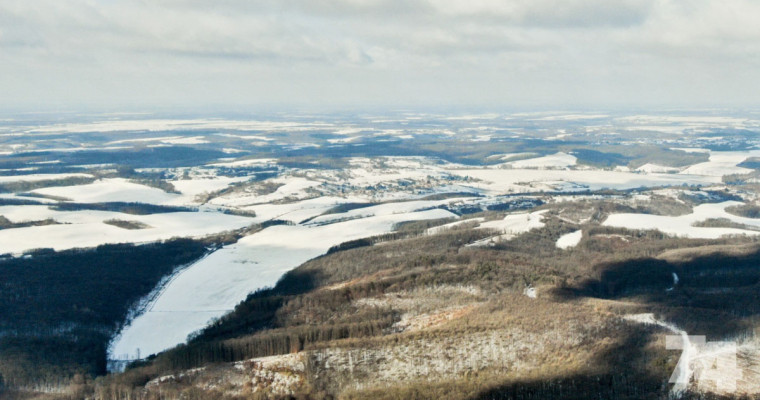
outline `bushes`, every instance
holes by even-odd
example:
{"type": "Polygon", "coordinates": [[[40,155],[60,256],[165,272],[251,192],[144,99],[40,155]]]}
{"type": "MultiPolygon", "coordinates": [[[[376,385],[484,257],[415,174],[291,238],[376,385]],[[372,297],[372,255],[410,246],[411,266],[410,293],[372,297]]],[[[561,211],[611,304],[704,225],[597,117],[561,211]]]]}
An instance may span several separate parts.
{"type": "Polygon", "coordinates": [[[740,205],[728,207],[724,210],[728,213],[743,217],[752,218],[760,218],[760,206],[753,204],[743,204],[745,205],[740,205]]]}

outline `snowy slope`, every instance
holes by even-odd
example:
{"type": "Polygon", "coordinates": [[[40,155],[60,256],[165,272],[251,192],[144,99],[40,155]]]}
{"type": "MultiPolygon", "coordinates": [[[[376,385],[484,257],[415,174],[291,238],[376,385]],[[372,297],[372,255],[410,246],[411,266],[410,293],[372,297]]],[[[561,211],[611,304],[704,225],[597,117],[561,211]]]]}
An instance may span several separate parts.
{"type": "Polygon", "coordinates": [[[36,174],[22,175],[0,176],[0,184],[4,183],[19,182],[25,181],[28,182],[32,182],[48,180],[54,180],[70,178],[92,178],[93,176],[89,174],[81,173],[66,173],[64,174],[36,174]]]}
{"type": "Polygon", "coordinates": [[[39,189],[32,191],[35,193],[67,198],[79,203],[120,202],[136,202],[156,204],[161,204],[170,203],[180,196],[176,194],[171,194],[159,189],[130,182],[122,178],[113,178],[109,179],[102,179],[86,185],[64,186],[39,189]]]}
{"type": "Polygon", "coordinates": [[[578,230],[573,232],[562,235],[556,242],[556,247],[562,249],[566,249],[574,247],[581,241],[582,237],[582,230],[578,230]]]}
{"type": "Polygon", "coordinates": [[[573,166],[577,163],[577,158],[569,154],[561,152],[558,153],[541,157],[527,159],[509,162],[505,164],[514,168],[565,168],[573,166]]]}
{"type": "Polygon", "coordinates": [[[702,185],[722,182],[719,176],[701,176],[682,174],[642,174],[627,172],[584,170],[547,170],[525,169],[484,169],[452,169],[448,171],[452,174],[474,178],[481,180],[470,184],[474,187],[488,191],[493,194],[516,192],[529,192],[539,190],[597,190],[605,188],[616,189],[629,189],[643,187],[674,185],[702,185]]]}
{"type": "Polygon", "coordinates": [[[203,328],[210,320],[226,313],[249,294],[259,288],[274,285],[284,273],[308,260],[324,253],[331,247],[346,241],[390,232],[394,224],[404,221],[456,217],[445,210],[436,209],[404,214],[392,214],[320,226],[274,226],[242,239],[236,244],[223,248],[184,270],[167,285],[154,303],[150,305],[147,312],[139,316],[115,338],[110,347],[109,358],[114,359],[134,358],[138,348],[142,357],[162,351],[185,341],[188,334],[203,328]]]}
{"type": "Polygon", "coordinates": [[[760,156],[760,151],[754,150],[752,151],[730,152],[710,152],[709,161],[693,165],[681,172],[684,174],[714,176],[720,176],[734,174],[746,174],[754,170],[737,166],[748,158],[760,156]]]}
{"type": "Polygon", "coordinates": [[[760,219],[745,218],[736,216],[725,211],[726,207],[743,203],[733,201],[721,202],[723,203],[703,204],[695,207],[691,214],[673,217],[645,214],[624,213],[610,215],[602,225],[642,230],[652,230],[657,229],[665,233],[681,237],[711,239],[715,239],[725,235],[739,234],[758,235],[760,232],[733,228],[694,227],[693,224],[712,218],[725,218],[737,223],[760,227],[760,219]]]}
{"type": "Polygon", "coordinates": [[[143,215],[133,215],[114,212],[85,210],[79,211],[53,211],[44,206],[1,206],[0,213],[14,223],[51,218],[62,224],[56,225],[35,226],[0,230],[0,254],[9,253],[17,254],[36,248],[52,248],[59,251],[74,248],[95,247],[102,244],[123,243],[143,243],[179,237],[200,237],[215,233],[242,228],[250,225],[257,221],[251,218],[224,214],[216,212],[183,212],[143,215]],[[138,222],[150,226],[145,229],[128,230],[102,222],[111,219],[115,219],[138,222]]]}

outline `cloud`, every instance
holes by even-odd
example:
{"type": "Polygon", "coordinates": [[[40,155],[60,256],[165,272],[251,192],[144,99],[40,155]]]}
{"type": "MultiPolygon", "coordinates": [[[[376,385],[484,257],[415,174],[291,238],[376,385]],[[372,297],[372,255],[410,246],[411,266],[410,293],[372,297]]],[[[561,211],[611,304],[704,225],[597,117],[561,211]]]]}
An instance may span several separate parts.
{"type": "Polygon", "coordinates": [[[152,102],[203,104],[210,101],[218,104],[313,103],[352,104],[439,103],[571,105],[646,104],[732,101],[741,104],[758,104],[757,90],[739,90],[759,87],[760,28],[754,17],[760,14],[760,4],[747,0],[708,1],[644,0],[569,0],[561,2],[545,0],[403,0],[220,0],[213,2],[194,0],[72,0],[65,2],[53,0],[4,0],[0,5],[0,84],[5,90],[4,105],[37,103],[137,105],[152,102]]]}

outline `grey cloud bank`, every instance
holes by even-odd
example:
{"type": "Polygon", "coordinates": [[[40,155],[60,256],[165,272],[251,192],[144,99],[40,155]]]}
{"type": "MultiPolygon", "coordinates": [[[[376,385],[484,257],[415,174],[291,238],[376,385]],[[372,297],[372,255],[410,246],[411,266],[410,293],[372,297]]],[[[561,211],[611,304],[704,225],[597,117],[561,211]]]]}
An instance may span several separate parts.
{"type": "Polygon", "coordinates": [[[9,110],[64,107],[237,106],[449,106],[500,107],[757,106],[760,102],[760,3],[751,1],[595,0],[546,1],[362,0],[199,1],[43,0],[3,0],[0,7],[0,105],[9,110]]]}

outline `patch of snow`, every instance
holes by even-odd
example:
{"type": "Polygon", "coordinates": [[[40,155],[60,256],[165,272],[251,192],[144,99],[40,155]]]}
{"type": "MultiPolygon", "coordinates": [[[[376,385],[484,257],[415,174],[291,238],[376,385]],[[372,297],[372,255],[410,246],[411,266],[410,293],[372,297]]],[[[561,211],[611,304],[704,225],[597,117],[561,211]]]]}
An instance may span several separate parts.
{"type": "Polygon", "coordinates": [[[161,140],[162,143],[171,144],[190,144],[188,145],[197,144],[202,144],[211,143],[203,136],[197,136],[193,137],[183,137],[167,139],[161,140]]]}
{"type": "Polygon", "coordinates": [[[471,223],[480,223],[486,220],[482,217],[477,217],[479,218],[474,218],[461,220],[435,227],[430,228],[426,230],[426,235],[432,235],[440,233],[447,230],[464,224],[471,223]]]}
{"type": "Polygon", "coordinates": [[[692,153],[710,153],[710,149],[700,148],[670,148],[670,150],[683,151],[683,152],[692,153]]]}
{"type": "Polygon", "coordinates": [[[480,224],[479,228],[484,229],[494,229],[502,232],[506,234],[519,234],[534,229],[542,228],[545,224],[542,222],[544,213],[549,210],[542,210],[537,212],[527,213],[521,213],[509,214],[503,218],[505,219],[485,222],[480,224]]]}
{"type": "Polygon", "coordinates": [[[492,237],[486,238],[469,244],[466,246],[489,246],[501,241],[510,240],[522,233],[541,228],[545,225],[543,221],[543,214],[549,210],[543,210],[530,213],[517,213],[507,215],[504,219],[484,222],[479,225],[478,229],[492,229],[501,233],[492,237]]]}
{"type": "Polygon", "coordinates": [[[663,166],[661,165],[650,163],[646,163],[635,170],[639,172],[650,173],[674,173],[681,172],[679,168],[663,166]]]}
{"type": "Polygon", "coordinates": [[[556,247],[562,249],[566,249],[574,247],[581,241],[582,237],[582,230],[578,230],[573,232],[562,235],[556,242],[556,247]]]}
{"type": "Polygon", "coordinates": [[[448,204],[452,200],[440,200],[436,201],[408,201],[387,203],[363,208],[355,209],[345,212],[325,215],[313,219],[308,224],[313,225],[328,224],[344,220],[365,218],[369,217],[407,213],[421,210],[434,208],[441,205],[448,204]]]}
{"type": "Polygon", "coordinates": [[[328,139],[327,141],[332,144],[349,143],[357,140],[361,138],[360,136],[352,136],[354,137],[340,138],[328,139]]]}

